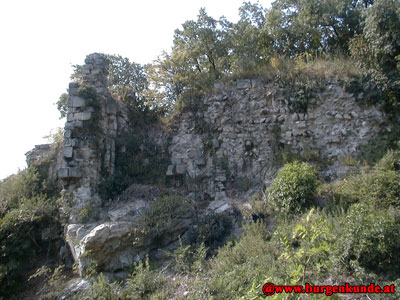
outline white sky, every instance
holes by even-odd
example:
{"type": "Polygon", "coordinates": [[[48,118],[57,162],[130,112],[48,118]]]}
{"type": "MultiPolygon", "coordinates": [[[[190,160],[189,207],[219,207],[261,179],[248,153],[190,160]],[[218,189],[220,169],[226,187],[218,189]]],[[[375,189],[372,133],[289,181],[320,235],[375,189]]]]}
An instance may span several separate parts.
{"type": "MultiPolygon", "coordinates": [[[[0,179],[26,167],[24,154],[38,144],[48,142],[44,138],[51,130],[64,125],[54,104],[62,93],[66,91],[72,69],[70,64],[82,64],[86,55],[95,52],[122,55],[137,63],[150,63],[164,50],[169,50],[172,44],[174,30],[187,20],[195,19],[201,7],[205,7],[208,14],[216,18],[223,15],[233,22],[238,19],[238,10],[243,0],[115,0],[109,1],[97,0],[0,0],[0,179]]],[[[270,0],[260,0],[264,8],[269,6],[270,0]]]]}

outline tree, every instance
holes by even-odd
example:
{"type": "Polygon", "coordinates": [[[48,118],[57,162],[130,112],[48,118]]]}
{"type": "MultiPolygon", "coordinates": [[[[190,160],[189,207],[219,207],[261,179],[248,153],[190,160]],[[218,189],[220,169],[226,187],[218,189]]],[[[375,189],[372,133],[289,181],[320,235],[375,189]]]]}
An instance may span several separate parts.
{"type": "Polygon", "coordinates": [[[250,73],[267,63],[272,54],[272,48],[273,42],[264,27],[265,23],[265,11],[263,7],[258,4],[253,4],[249,2],[245,2],[239,9],[240,20],[235,24],[230,24],[227,31],[228,35],[230,51],[230,68],[233,73],[250,73]]]}
{"type": "Polygon", "coordinates": [[[351,54],[358,59],[373,79],[383,91],[385,96],[386,104],[390,104],[391,108],[399,103],[400,95],[400,77],[399,73],[400,67],[400,3],[396,0],[376,0],[373,5],[366,9],[364,26],[362,34],[353,39],[351,46],[351,54]]]}
{"type": "Polygon", "coordinates": [[[363,6],[361,1],[353,0],[277,0],[272,5],[272,7],[267,16],[266,26],[275,41],[275,49],[280,54],[292,57],[305,52],[317,53],[326,52],[334,53],[338,51],[348,53],[348,44],[352,37],[361,32],[361,26],[363,6]]]}

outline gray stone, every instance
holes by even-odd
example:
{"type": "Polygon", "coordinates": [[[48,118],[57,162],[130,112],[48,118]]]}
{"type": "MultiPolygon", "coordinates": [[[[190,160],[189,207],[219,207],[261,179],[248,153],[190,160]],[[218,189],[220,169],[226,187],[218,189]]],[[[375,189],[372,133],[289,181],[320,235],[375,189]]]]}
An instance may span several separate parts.
{"type": "Polygon", "coordinates": [[[198,166],[204,166],[206,163],[204,158],[202,157],[197,157],[195,160],[195,164],[198,166]]]}
{"type": "Polygon", "coordinates": [[[171,158],[171,163],[174,165],[182,164],[182,158],[174,157],[171,158]]]}
{"type": "Polygon", "coordinates": [[[73,149],[74,148],[65,146],[64,148],[63,146],[63,157],[68,158],[72,158],[73,154],[73,149]]]}
{"type": "Polygon", "coordinates": [[[89,112],[83,112],[79,113],[75,113],[74,116],[74,120],[79,121],[85,121],[90,119],[91,117],[91,113],[89,112]]]}
{"type": "Polygon", "coordinates": [[[76,88],[76,90],[79,86],[79,84],[75,82],[70,82],[69,85],[69,89],[71,89],[76,88]]]}
{"type": "Polygon", "coordinates": [[[342,115],[338,113],[338,114],[335,115],[335,118],[341,120],[343,119],[343,116],[342,115]]]}
{"type": "Polygon", "coordinates": [[[66,114],[67,122],[69,122],[73,121],[73,113],[69,112],[66,114]]]}
{"type": "Polygon", "coordinates": [[[168,165],[168,166],[166,174],[168,176],[172,176],[176,174],[174,174],[175,166],[176,165],[168,165]]]}
{"type": "Polygon", "coordinates": [[[76,107],[74,108],[83,107],[87,104],[86,103],[85,99],[78,96],[70,96],[69,99],[69,106],[76,107]]]}
{"type": "Polygon", "coordinates": [[[358,118],[359,116],[356,112],[352,111],[351,113],[350,111],[350,115],[354,118],[358,118]]]}
{"type": "Polygon", "coordinates": [[[243,80],[238,80],[237,83],[237,88],[240,89],[246,89],[251,87],[251,80],[249,79],[241,79],[243,80]]]}
{"type": "Polygon", "coordinates": [[[67,138],[71,138],[72,133],[71,130],[65,130],[64,133],[64,137],[67,138]]]}
{"type": "Polygon", "coordinates": [[[117,110],[117,106],[115,102],[112,101],[111,103],[111,101],[107,103],[106,108],[106,113],[109,114],[116,114],[117,110]]]}
{"type": "Polygon", "coordinates": [[[219,146],[219,141],[216,139],[212,139],[212,146],[215,148],[219,148],[220,144],[219,146]]]}
{"type": "Polygon", "coordinates": [[[68,172],[69,177],[74,178],[81,178],[82,176],[82,175],[78,167],[71,167],[73,168],[69,168],[69,172],[68,172]]]}
{"type": "Polygon", "coordinates": [[[177,166],[176,164],[176,172],[178,175],[182,175],[186,173],[187,167],[186,169],[186,165],[182,164],[178,164],[177,166]]]}
{"type": "Polygon", "coordinates": [[[68,178],[69,176],[68,168],[60,168],[58,171],[58,177],[61,178],[68,178]]]}

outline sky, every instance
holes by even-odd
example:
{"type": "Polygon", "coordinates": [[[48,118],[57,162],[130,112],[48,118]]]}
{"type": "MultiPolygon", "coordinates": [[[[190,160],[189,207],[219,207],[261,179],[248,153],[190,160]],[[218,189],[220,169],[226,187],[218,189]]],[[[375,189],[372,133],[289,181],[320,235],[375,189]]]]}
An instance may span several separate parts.
{"type": "MultiPolygon", "coordinates": [[[[115,0],[110,1],[96,0],[5,0],[0,2],[0,180],[26,167],[25,153],[38,144],[48,143],[47,136],[58,127],[63,127],[65,121],[59,119],[59,112],[54,104],[62,93],[66,92],[73,64],[83,64],[85,56],[94,52],[122,55],[137,63],[151,63],[164,50],[169,51],[172,45],[174,30],[187,20],[196,19],[200,7],[205,7],[208,14],[217,19],[223,15],[233,22],[238,20],[238,10],[243,0],[115,0]]],[[[269,7],[271,0],[259,0],[262,7],[269,7]]]]}

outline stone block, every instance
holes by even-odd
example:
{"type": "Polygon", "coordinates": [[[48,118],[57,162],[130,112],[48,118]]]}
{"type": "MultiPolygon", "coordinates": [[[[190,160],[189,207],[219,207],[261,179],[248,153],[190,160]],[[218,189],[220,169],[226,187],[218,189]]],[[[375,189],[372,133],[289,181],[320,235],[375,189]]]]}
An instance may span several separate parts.
{"type": "Polygon", "coordinates": [[[91,113],[89,112],[83,112],[79,113],[75,113],[74,116],[74,120],[79,121],[85,121],[90,119],[91,117],[91,113]]]}
{"type": "Polygon", "coordinates": [[[169,165],[167,169],[166,175],[168,176],[172,176],[174,175],[174,171],[175,167],[174,165],[169,165]]]}
{"type": "Polygon", "coordinates": [[[356,112],[352,111],[354,112],[350,112],[350,114],[353,118],[357,119],[359,116],[356,112]]]}
{"type": "Polygon", "coordinates": [[[79,86],[80,85],[76,82],[70,82],[69,85],[69,89],[78,88],[79,86]]]}
{"type": "Polygon", "coordinates": [[[69,122],[65,124],[64,129],[70,131],[74,129],[75,127],[73,123],[69,122]]]}
{"type": "Polygon", "coordinates": [[[306,124],[306,122],[304,121],[297,121],[296,124],[298,129],[303,129],[307,127],[306,124]]]}
{"type": "Polygon", "coordinates": [[[85,64],[94,64],[95,60],[94,59],[90,57],[86,57],[85,60],[85,64]]]}
{"type": "Polygon", "coordinates": [[[72,158],[73,154],[73,148],[69,146],[64,146],[63,149],[63,157],[68,158],[72,158]]]}
{"type": "Polygon", "coordinates": [[[67,138],[71,138],[72,132],[71,130],[65,130],[64,133],[64,137],[67,138]]]}
{"type": "Polygon", "coordinates": [[[173,157],[172,159],[171,157],[171,163],[174,165],[182,164],[182,158],[173,157]]]}
{"type": "Polygon", "coordinates": [[[68,92],[69,96],[78,96],[78,88],[69,88],[68,92]]]}
{"type": "Polygon", "coordinates": [[[101,57],[97,57],[94,59],[94,63],[98,65],[101,65],[105,63],[105,60],[101,57]]]}
{"type": "Polygon", "coordinates": [[[73,168],[69,168],[68,173],[69,177],[72,178],[80,178],[82,176],[80,171],[78,167],[71,167],[73,168]]]}
{"type": "Polygon", "coordinates": [[[206,163],[204,158],[200,157],[199,157],[195,159],[195,164],[198,166],[204,166],[206,163]]]}
{"type": "Polygon", "coordinates": [[[243,80],[238,80],[237,83],[237,88],[240,89],[246,89],[251,87],[251,80],[249,79],[241,79],[243,80]]]}
{"type": "Polygon", "coordinates": [[[69,99],[69,106],[76,107],[74,108],[81,107],[85,106],[86,103],[85,99],[82,98],[78,96],[70,96],[69,99]]]}
{"type": "Polygon", "coordinates": [[[68,112],[66,116],[67,120],[67,122],[69,122],[73,121],[73,113],[69,112],[68,112]]]}
{"type": "Polygon", "coordinates": [[[109,102],[108,104],[107,102],[106,109],[107,110],[105,110],[107,114],[116,114],[117,110],[117,105],[113,102],[109,102]]]}
{"type": "Polygon", "coordinates": [[[92,70],[92,75],[101,75],[99,76],[103,75],[102,69],[98,68],[94,68],[96,69],[92,70]]]}
{"type": "Polygon", "coordinates": [[[68,173],[69,175],[68,168],[60,168],[58,172],[58,177],[61,178],[68,178],[68,173]]]}
{"type": "Polygon", "coordinates": [[[219,148],[220,144],[219,146],[219,141],[216,139],[212,139],[212,144],[213,148],[219,148]]]}
{"type": "Polygon", "coordinates": [[[178,164],[180,165],[176,165],[176,172],[178,175],[182,175],[186,173],[186,165],[182,164],[178,164]]]}

